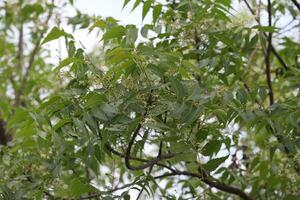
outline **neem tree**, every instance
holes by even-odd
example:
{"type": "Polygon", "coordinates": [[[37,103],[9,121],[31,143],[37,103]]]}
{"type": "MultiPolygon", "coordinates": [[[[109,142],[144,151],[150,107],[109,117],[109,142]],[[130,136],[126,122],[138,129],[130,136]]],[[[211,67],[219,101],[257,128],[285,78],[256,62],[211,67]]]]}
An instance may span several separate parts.
{"type": "MultiPolygon", "coordinates": [[[[92,31],[99,30],[104,34],[94,42],[103,41],[105,54],[87,53],[71,34],[56,25],[45,37],[46,27],[53,14],[53,10],[60,11],[54,2],[36,1],[28,2],[20,1],[3,3],[1,10],[1,44],[0,48],[1,76],[1,119],[1,148],[0,171],[1,199],[123,199],[278,199],[291,200],[300,198],[300,169],[299,156],[300,134],[300,100],[299,96],[300,74],[300,49],[299,38],[291,35],[299,34],[299,19],[300,7],[297,1],[241,1],[249,11],[249,15],[238,13],[230,0],[187,0],[162,2],[150,0],[132,0],[133,10],[142,5],[141,21],[151,11],[153,21],[138,29],[135,25],[121,25],[113,18],[90,17],[80,13],[68,20],[69,24],[92,31]],[[64,38],[68,55],[55,69],[44,61],[50,56],[44,54],[44,44],[59,38],[64,38]],[[282,27],[276,24],[283,15],[289,21],[282,27]],[[23,29],[30,33],[27,39],[23,29]]],[[[131,0],[124,0],[124,6],[128,6],[131,0]]]]}

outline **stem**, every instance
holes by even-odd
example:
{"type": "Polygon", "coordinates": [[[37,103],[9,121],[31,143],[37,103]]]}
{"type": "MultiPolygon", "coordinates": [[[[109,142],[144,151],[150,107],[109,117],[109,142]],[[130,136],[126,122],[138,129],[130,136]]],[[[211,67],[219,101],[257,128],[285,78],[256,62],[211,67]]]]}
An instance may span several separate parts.
{"type": "MultiPolygon", "coordinates": [[[[265,56],[265,61],[266,69],[265,73],[266,73],[267,82],[269,90],[269,97],[270,105],[274,104],[274,94],[272,86],[271,73],[270,58],[272,39],[272,34],[273,33],[269,32],[268,37],[268,43],[267,50],[265,56]]],[[[272,26],[272,15],[271,0],[268,0],[268,4],[267,8],[268,14],[268,25],[271,26],[272,26]]]]}
{"type": "Polygon", "coordinates": [[[295,6],[296,6],[299,11],[300,11],[300,4],[296,1],[298,0],[291,0],[295,6]]]}

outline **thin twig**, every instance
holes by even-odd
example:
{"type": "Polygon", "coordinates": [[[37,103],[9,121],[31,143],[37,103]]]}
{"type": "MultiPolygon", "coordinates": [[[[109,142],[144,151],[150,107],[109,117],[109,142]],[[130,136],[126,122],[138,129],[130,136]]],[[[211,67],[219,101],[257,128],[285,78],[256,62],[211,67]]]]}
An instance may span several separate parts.
{"type": "Polygon", "coordinates": [[[291,0],[295,6],[296,6],[299,11],[300,11],[300,4],[296,1],[298,0],[291,0]]]}

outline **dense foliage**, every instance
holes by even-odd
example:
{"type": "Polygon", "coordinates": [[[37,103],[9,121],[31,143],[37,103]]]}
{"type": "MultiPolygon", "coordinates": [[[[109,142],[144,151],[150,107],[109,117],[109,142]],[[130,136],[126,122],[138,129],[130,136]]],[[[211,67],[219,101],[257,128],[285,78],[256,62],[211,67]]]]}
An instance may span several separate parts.
{"type": "Polygon", "coordinates": [[[124,0],[124,7],[142,8],[141,21],[148,15],[152,14],[151,23],[138,27],[132,24],[123,25],[111,17],[89,16],[77,10],[77,15],[67,17],[65,24],[62,10],[73,6],[76,2],[36,0],[28,1],[17,0],[0,2],[0,156],[0,199],[217,199],[272,199],[295,200],[300,198],[300,92],[300,56],[299,23],[300,5],[295,0],[239,1],[246,9],[237,10],[237,3],[230,0],[182,0],[178,1],[124,0]],[[95,43],[101,40],[101,45],[92,52],[86,52],[82,44],[72,34],[64,29],[67,24],[75,30],[82,29],[99,33],[95,43]],[[58,39],[64,39],[68,57],[53,63],[53,56],[46,45],[58,39]]]}

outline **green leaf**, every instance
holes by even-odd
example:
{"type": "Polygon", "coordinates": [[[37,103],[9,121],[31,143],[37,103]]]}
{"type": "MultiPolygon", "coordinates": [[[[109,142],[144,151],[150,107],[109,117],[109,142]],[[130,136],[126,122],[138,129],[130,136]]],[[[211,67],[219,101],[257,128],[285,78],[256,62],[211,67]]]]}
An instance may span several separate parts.
{"type": "Polygon", "coordinates": [[[102,20],[96,20],[95,23],[88,29],[91,31],[95,28],[101,28],[99,29],[104,30],[106,27],[106,22],[102,20]]]}
{"type": "Polygon", "coordinates": [[[135,10],[138,5],[139,7],[139,5],[141,2],[141,0],[136,0],[132,9],[131,12],[135,10]]]}
{"type": "Polygon", "coordinates": [[[52,29],[45,38],[41,44],[42,45],[46,43],[57,39],[63,36],[72,38],[73,37],[69,34],[67,34],[64,30],[57,28],[59,27],[56,27],[52,28],[52,29]]]}
{"type": "Polygon", "coordinates": [[[131,1],[129,0],[124,0],[124,3],[122,9],[124,9],[126,5],[131,1]]]}
{"type": "Polygon", "coordinates": [[[68,57],[73,57],[76,51],[76,48],[75,43],[73,40],[67,43],[69,44],[67,45],[68,49],[68,57]]]}
{"type": "Polygon", "coordinates": [[[103,95],[96,92],[91,92],[85,97],[86,101],[85,106],[87,108],[93,108],[101,104],[105,99],[105,97],[103,95]]]}
{"type": "Polygon", "coordinates": [[[211,172],[212,171],[216,170],[220,165],[226,161],[229,156],[228,154],[227,156],[213,159],[209,161],[205,164],[203,166],[204,169],[211,172]]]}
{"type": "Polygon", "coordinates": [[[130,200],[131,198],[132,197],[128,194],[124,195],[123,199],[126,200],[130,200]]]}
{"type": "Polygon", "coordinates": [[[71,58],[67,58],[61,61],[60,64],[53,70],[56,72],[63,68],[64,67],[72,63],[82,63],[83,61],[82,59],[76,58],[72,57],[74,58],[69,57],[71,58]]]}
{"type": "Polygon", "coordinates": [[[186,93],[185,93],[186,91],[184,87],[181,82],[181,80],[180,82],[177,78],[173,78],[173,76],[170,80],[172,89],[173,89],[173,92],[174,90],[178,98],[180,98],[184,97],[186,93]]]}
{"type": "Polygon", "coordinates": [[[160,16],[162,10],[162,6],[163,5],[159,4],[155,6],[154,5],[153,12],[153,23],[157,23],[155,22],[157,21],[159,16],[160,16]]]}
{"type": "Polygon", "coordinates": [[[277,28],[273,26],[261,26],[257,25],[252,27],[253,29],[257,29],[262,32],[270,32],[274,33],[278,31],[278,28],[277,28]]]}
{"type": "Polygon", "coordinates": [[[137,39],[138,35],[138,29],[133,25],[128,25],[126,28],[126,44],[130,44],[128,45],[134,44],[137,39]]]}
{"type": "Polygon", "coordinates": [[[144,4],[142,12],[142,19],[143,21],[145,17],[149,11],[151,7],[152,1],[153,0],[146,0],[146,2],[144,4]]]}
{"type": "Polygon", "coordinates": [[[202,155],[207,156],[211,156],[215,153],[218,153],[221,147],[222,144],[223,143],[217,140],[214,140],[209,142],[202,148],[201,153],[202,155]]]}
{"type": "Polygon", "coordinates": [[[59,122],[54,125],[53,130],[56,131],[65,125],[70,123],[73,121],[71,119],[67,118],[63,119],[62,118],[59,122]]]}
{"type": "Polygon", "coordinates": [[[106,41],[112,39],[116,38],[120,38],[125,35],[125,31],[126,31],[124,27],[122,26],[116,26],[109,30],[105,33],[104,34],[102,38],[102,40],[106,41]]]}

